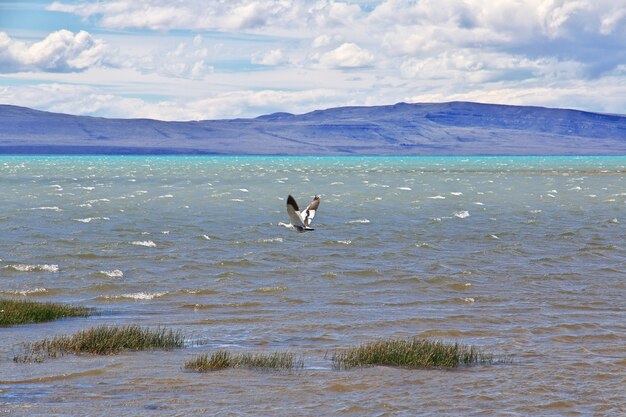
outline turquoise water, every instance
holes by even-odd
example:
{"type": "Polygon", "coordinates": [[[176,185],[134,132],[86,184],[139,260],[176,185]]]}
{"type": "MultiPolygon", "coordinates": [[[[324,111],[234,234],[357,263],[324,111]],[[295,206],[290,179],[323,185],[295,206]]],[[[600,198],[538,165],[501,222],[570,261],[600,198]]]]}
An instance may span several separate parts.
{"type": "Polygon", "coordinates": [[[570,413],[608,415],[626,413],[626,325],[626,157],[81,157],[1,156],[0,161],[0,297],[66,302],[95,307],[100,314],[89,318],[0,329],[0,410],[19,415],[131,414],[316,415],[512,414],[559,415],[570,413]],[[333,371],[327,352],[381,337],[406,337],[416,335],[473,344],[500,357],[513,358],[513,363],[465,368],[454,371],[375,368],[350,371],[333,371]],[[185,334],[188,347],[179,351],[136,353],[110,357],[70,356],[35,364],[15,364],[11,359],[21,343],[73,332],[98,324],[131,324],[177,328],[185,334]],[[222,347],[245,352],[288,350],[304,356],[305,369],[295,373],[270,373],[242,370],[205,374],[184,372],[184,360],[222,347]],[[316,193],[323,199],[311,233],[297,234],[278,225],[288,220],[284,202],[289,193],[304,207],[316,193]]]}

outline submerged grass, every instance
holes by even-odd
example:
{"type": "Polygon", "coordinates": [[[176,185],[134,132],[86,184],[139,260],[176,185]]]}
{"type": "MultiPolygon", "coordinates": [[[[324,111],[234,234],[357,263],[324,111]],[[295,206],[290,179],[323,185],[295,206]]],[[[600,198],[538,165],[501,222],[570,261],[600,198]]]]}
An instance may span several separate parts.
{"type": "Polygon", "coordinates": [[[185,363],[185,369],[201,372],[215,371],[232,368],[247,368],[258,369],[287,370],[303,368],[303,361],[295,357],[294,353],[284,352],[276,352],[268,354],[260,354],[248,353],[234,354],[225,350],[220,350],[210,354],[203,354],[185,363]]]}
{"type": "Polygon", "coordinates": [[[0,299],[0,327],[24,324],[45,322],[68,317],[82,317],[90,315],[93,310],[85,307],[80,307],[49,302],[37,302],[21,300],[0,299]]]}
{"type": "Polygon", "coordinates": [[[40,362],[48,357],[52,358],[69,354],[79,354],[84,353],[98,355],[106,355],[115,354],[125,351],[136,351],[152,349],[169,350],[175,348],[182,348],[184,344],[184,339],[181,332],[163,328],[159,328],[155,330],[134,325],[127,326],[100,326],[79,332],[70,336],[57,336],[51,339],[46,339],[33,343],[24,344],[24,354],[13,357],[16,362],[40,362]]]}
{"type": "Polygon", "coordinates": [[[445,343],[441,341],[416,338],[409,339],[385,339],[369,342],[359,346],[336,352],[332,355],[333,366],[337,369],[348,369],[356,367],[373,366],[390,366],[412,368],[452,368],[462,365],[467,365],[479,363],[492,363],[494,357],[489,354],[484,354],[474,347],[457,343],[445,343]]]}

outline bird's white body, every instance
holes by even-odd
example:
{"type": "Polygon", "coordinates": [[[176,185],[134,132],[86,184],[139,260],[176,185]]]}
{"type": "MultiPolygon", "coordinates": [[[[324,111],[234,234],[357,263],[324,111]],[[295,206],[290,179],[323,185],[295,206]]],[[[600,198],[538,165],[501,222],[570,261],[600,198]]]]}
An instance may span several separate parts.
{"type": "Polygon", "coordinates": [[[293,197],[290,194],[287,199],[287,210],[291,223],[289,224],[280,222],[278,225],[300,232],[313,231],[314,229],[310,227],[311,222],[315,215],[320,202],[319,196],[315,196],[312,202],[307,206],[305,210],[300,211],[297,203],[293,197]]]}

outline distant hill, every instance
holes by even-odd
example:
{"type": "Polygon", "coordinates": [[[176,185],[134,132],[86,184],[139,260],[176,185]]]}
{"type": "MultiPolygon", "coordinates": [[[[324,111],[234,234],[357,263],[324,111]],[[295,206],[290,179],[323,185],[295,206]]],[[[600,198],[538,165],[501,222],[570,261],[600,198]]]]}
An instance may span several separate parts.
{"type": "Polygon", "coordinates": [[[0,153],[57,154],[251,154],[300,155],[567,155],[591,154],[604,155],[626,154],[626,116],[602,114],[573,110],[460,102],[416,104],[399,103],[395,105],[367,107],[343,107],[315,111],[300,115],[278,113],[247,119],[170,122],[145,119],[112,119],[51,113],[16,106],[0,105],[0,153]]]}

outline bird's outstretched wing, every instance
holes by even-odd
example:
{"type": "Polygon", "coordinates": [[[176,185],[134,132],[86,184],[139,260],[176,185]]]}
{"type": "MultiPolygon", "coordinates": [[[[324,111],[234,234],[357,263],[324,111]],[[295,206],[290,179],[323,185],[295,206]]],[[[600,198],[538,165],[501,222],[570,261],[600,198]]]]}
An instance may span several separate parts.
{"type": "Polygon", "coordinates": [[[311,222],[315,215],[320,203],[320,196],[315,196],[313,200],[300,215],[303,223],[305,227],[310,227],[311,222]]]}
{"type": "Polygon", "coordinates": [[[290,195],[289,195],[287,199],[287,211],[291,222],[295,227],[299,227],[303,228],[306,227],[301,217],[301,212],[300,214],[299,208],[295,199],[290,195]]]}

